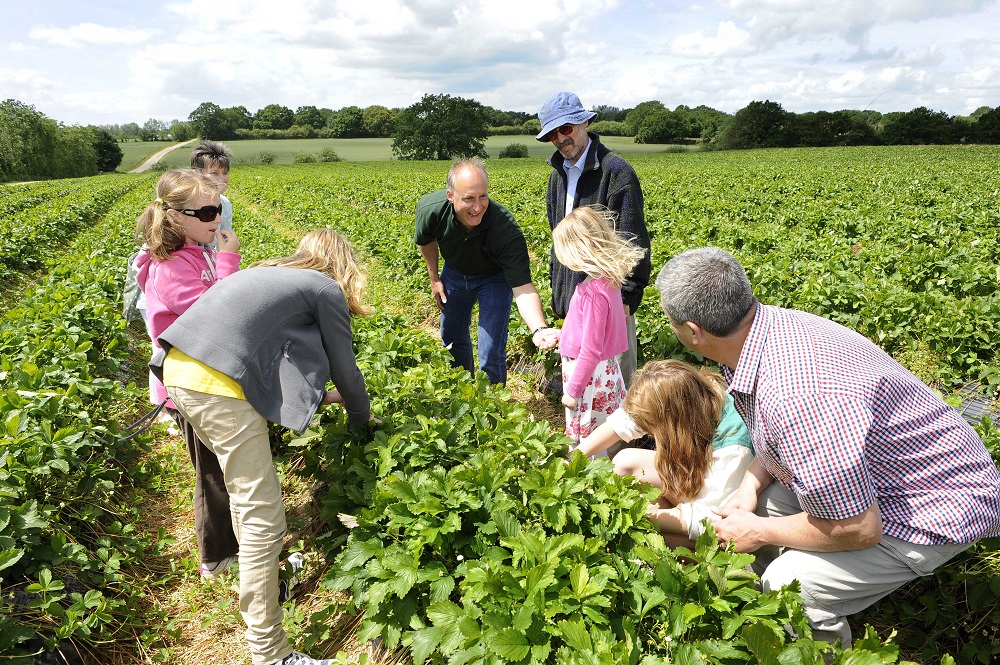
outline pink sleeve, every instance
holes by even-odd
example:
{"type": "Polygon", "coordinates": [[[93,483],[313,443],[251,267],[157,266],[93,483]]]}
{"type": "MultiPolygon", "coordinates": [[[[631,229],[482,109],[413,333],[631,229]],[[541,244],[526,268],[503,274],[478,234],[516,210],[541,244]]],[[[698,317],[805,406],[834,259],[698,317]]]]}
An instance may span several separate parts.
{"type": "Polygon", "coordinates": [[[241,254],[233,252],[218,252],[215,254],[217,279],[221,279],[238,271],[240,267],[241,254]]]}
{"type": "Polygon", "coordinates": [[[607,359],[601,357],[603,350],[610,310],[606,300],[591,293],[587,293],[584,297],[579,298],[581,308],[581,342],[580,351],[577,357],[573,375],[565,385],[566,393],[575,398],[581,397],[598,363],[607,359]]]}

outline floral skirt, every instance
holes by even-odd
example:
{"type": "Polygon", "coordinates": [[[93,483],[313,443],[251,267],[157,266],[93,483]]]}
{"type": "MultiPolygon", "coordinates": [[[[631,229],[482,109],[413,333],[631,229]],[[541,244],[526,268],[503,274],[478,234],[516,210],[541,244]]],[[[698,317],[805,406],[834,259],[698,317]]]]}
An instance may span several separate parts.
{"type": "MultiPolygon", "coordinates": [[[[566,428],[565,432],[573,441],[571,449],[576,447],[584,437],[588,436],[600,425],[606,421],[609,415],[619,408],[626,395],[626,389],[617,358],[612,358],[598,363],[585,389],[578,409],[565,409],[566,428]]],[[[572,377],[576,361],[564,356],[562,360],[564,387],[567,382],[568,377],[572,377]]],[[[606,456],[605,452],[598,456],[606,456]]]]}

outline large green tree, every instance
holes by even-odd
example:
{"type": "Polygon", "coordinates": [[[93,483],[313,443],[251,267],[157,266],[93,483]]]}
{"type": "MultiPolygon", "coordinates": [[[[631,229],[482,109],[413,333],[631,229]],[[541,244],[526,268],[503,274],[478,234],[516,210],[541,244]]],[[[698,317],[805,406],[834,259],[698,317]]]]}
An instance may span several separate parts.
{"type": "Polygon", "coordinates": [[[663,144],[676,143],[688,137],[689,127],[685,117],[682,113],[677,113],[666,110],[662,110],[647,116],[639,127],[634,139],[636,143],[658,143],[663,144]]]}
{"type": "Polygon", "coordinates": [[[635,136],[642,124],[644,120],[652,114],[666,110],[664,104],[659,101],[653,100],[640,103],[626,114],[624,121],[630,136],[635,136]]]}
{"type": "Polygon", "coordinates": [[[725,149],[742,149],[784,147],[789,143],[788,126],[790,114],[784,110],[779,103],[770,101],[754,101],[739,110],[720,132],[717,141],[718,147],[725,149]]]}
{"type": "Polygon", "coordinates": [[[897,114],[887,114],[884,123],[882,138],[884,142],[891,145],[908,144],[943,144],[952,142],[954,133],[953,127],[946,112],[936,112],[924,107],[918,107],[908,112],[897,114]]]}
{"type": "Polygon", "coordinates": [[[223,109],[216,104],[209,102],[203,102],[190,114],[188,119],[197,135],[204,139],[217,140],[229,140],[235,138],[237,126],[236,120],[239,115],[231,110],[223,109]]]}
{"type": "Polygon", "coordinates": [[[293,124],[295,119],[294,112],[289,108],[279,104],[270,104],[260,109],[254,116],[253,123],[253,129],[271,129],[282,130],[290,128],[293,124]]]}
{"type": "Polygon", "coordinates": [[[92,144],[96,153],[96,165],[99,172],[109,173],[115,171],[120,164],[123,158],[123,153],[118,143],[110,133],[98,127],[90,127],[92,138],[92,144]]]}
{"type": "Polygon", "coordinates": [[[444,94],[436,95],[427,94],[419,102],[399,112],[392,145],[393,152],[399,159],[433,159],[444,160],[460,156],[477,156],[486,157],[484,146],[488,130],[488,116],[482,104],[474,100],[444,94]]]}
{"type": "Polygon", "coordinates": [[[356,106],[347,106],[338,111],[332,127],[334,135],[339,138],[357,138],[363,136],[365,132],[364,117],[362,109],[356,106]]]}
{"type": "Polygon", "coordinates": [[[377,105],[367,106],[363,111],[363,121],[365,134],[374,137],[386,137],[391,136],[395,126],[396,120],[396,114],[386,107],[377,105]]]}
{"type": "Polygon", "coordinates": [[[974,140],[979,143],[996,144],[1000,144],[1000,106],[980,115],[973,129],[974,140]]]}
{"type": "Polygon", "coordinates": [[[52,166],[57,140],[58,126],[55,121],[47,118],[33,107],[12,98],[0,103],[0,181],[25,180],[48,177],[52,176],[52,166]]]}
{"type": "Polygon", "coordinates": [[[326,118],[322,112],[315,106],[309,105],[304,106],[300,106],[296,111],[294,115],[294,125],[313,127],[311,128],[318,129],[325,127],[326,122],[326,118]]]}

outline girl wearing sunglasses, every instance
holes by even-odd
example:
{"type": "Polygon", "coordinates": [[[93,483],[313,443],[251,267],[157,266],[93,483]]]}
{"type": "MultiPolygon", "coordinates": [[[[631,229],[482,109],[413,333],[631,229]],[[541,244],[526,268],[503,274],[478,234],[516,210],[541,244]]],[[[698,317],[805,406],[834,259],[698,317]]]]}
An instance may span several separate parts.
{"type": "MultiPolygon", "coordinates": [[[[217,187],[210,179],[193,170],[171,170],[164,173],[157,182],[155,199],[137,219],[136,242],[145,244],[136,261],[138,271],[135,279],[145,295],[147,329],[151,337],[155,358],[163,354],[156,339],[203,294],[219,280],[239,270],[239,240],[232,230],[220,230],[221,215],[220,196],[217,187]],[[217,254],[210,244],[217,237],[220,250],[217,254]]],[[[216,455],[199,440],[193,429],[174,407],[161,383],[151,375],[151,393],[157,404],[164,404],[185,439],[196,474],[194,507],[197,539],[201,557],[201,574],[208,580],[220,575],[236,557],[238,544],[232,525],[229,496],[216,455]]]]}

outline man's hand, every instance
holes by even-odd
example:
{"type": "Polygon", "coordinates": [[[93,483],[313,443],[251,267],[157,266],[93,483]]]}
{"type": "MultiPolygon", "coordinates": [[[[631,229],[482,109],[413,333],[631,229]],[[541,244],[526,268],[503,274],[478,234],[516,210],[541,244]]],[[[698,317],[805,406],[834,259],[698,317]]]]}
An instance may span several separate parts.
{"type": "Polygon", "coordinates": [[[543,328],[532,335],[532,343],[539,349],[546,350],[554,348],[558,345],[561,332],[560,329],[552,328],[543,328]]]}
{"type": "Polygon", "coordinates": [[[769,543],[762,536],[760,528],[766,518],[760,517],[749,511],[740,509],[731,508],[727,505],[714,511],[724,518],[712,524],[722,545],[733,544],[736,552],[753,552],[769,543]]]}
{"type": "Polygon", "coordinates": [[[432,295],[439,310],[444,311],[447,300],[445,288],[443,282],[439,280],[431,282],[431,289],[432,295]]]}
{"type": "Polygon", "coordinates": [[[342,396],[338,390],[330,390],[332,391],[327,391],[321,403],[324,405],[335,404],[345,404],[342,396]]]}

